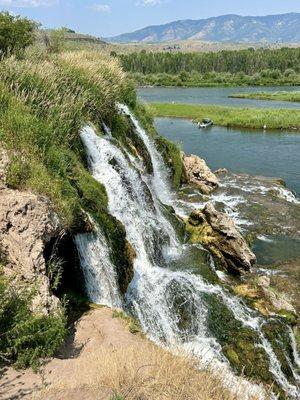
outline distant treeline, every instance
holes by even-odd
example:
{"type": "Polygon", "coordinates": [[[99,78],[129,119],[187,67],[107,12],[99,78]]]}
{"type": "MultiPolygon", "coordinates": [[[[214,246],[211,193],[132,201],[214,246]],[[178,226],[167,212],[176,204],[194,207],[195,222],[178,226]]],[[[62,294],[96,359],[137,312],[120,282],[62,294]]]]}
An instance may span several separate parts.
{"type": "Polygon", "coordinates": [[[218,73],[229,73],[234,74],[242,72],[249,76],[264,70],[273,70],[282,73],[292,70],[297,73],[300,72],[300,48],[283,48],[274,50],[268,49],[256,49],[250,48],[243,50],[224,50],[219,52],[199,53],[157,53],[142,51],[129,54],[122,54],[118,55],[125,70],[130,73],[155,74],[164,73],[177,75],[183,72],[205,74],[214,71],[218,73]]]}

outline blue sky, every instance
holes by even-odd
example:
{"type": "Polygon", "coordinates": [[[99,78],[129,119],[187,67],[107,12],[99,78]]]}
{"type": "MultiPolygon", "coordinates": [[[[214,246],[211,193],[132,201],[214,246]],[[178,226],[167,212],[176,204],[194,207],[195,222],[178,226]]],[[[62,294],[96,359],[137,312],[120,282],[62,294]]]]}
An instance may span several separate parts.
{"type": "Polygon", "coordinates": [[[79,32],[105,37],[132,31],[149,25],[164,23],[179,19],[197,19],[231,13],[243,15],[261,15],[292,12],[300,12],[300,0],[182,0],[0,0],[0,7],[4,10],[27,16],[40,22],[47,27],[54,27],[67,26],[79,32]]]}

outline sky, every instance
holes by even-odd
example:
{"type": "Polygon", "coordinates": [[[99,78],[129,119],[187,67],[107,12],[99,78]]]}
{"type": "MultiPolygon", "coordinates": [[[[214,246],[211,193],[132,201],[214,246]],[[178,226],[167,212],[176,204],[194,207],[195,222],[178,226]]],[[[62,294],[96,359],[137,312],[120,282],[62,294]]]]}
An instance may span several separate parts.
{"type": "Polygon", "coordinates": [[[45,27],[50,28],[65,26],[80,32],[102,37],[107,37],[129,32],[151,25],[155,25],[169,22],[180,19],[199,19],[226,14],[253,15],[259,15],[278,14],[290,12],[300,12],[300,0],[181,0],[0,0],[0,9],[12,12],[19,15],[26,16],[39,22],[45,27]]]}

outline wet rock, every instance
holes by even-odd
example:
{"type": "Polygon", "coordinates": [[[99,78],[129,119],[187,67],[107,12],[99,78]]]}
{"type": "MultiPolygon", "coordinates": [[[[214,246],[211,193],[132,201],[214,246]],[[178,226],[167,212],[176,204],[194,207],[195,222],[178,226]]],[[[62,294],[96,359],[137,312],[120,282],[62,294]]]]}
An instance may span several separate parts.
{"type": "Polygon", "coordinates": [[[236,294],[245,297],[251,301],[253,305],[259,312],[265,316],[268,316],[276,314],[284,318],[290,325],[295,325],[297,320],[296,313],[294,308],[286,297],[282,294],[278,292],[273,288],[270,285],[271,282],[269,277],[265,276],[260,276],[250,281],[241,285],[236,286],[234,290],[236,294]]]}
{"type": "Polygon", "coordinates": [[[182,181],[189,184],[196,185],[200,190],[204,194],[209,194],[215,190],[218,186],[219,182],[217,177],[212,172],[207,165],[205,161],[197,156],[193,155],[188,156],[184,154],[182,155],[183,165],[183,176],[182,181]]]}
{"type": "Polygon", "coordinates": [[[52,212],[48,202],[45,198],[41,198],[29,192],[22,192],[2,187],[0,190],[0,246],[1,252],[5,259],[4,272],[15,280],[15,282],[28,284],[32,287],[36,287],[37,294],[33,301],[33,309],[46,313],[55,310],[58,305],[58,299],[50,293],[49,286],[49,280],[46,274],[46,266],[43,252],[46,244],[53,237],[57,235],[60,229],[59,222],[56,214],[52,212]]]}
{"type": "Polygon", "coordinates": [[[209,250],[226,269],[230,272],[240,273],[244,271],[248,271],[256,263],[256,258],[243,237],[237,229],[232,219],[227,215],[216,210],[212,204],[208,203],[202,210],[196,210],[192,212],[186,224],[187,231],[190,235],[190,241],[194,243],[200,243],[209,250]]]}
{"type": "Polygon", "coordinates": [[[225,168],[220,168],[215,171],[214,172],[215,175],[225,175],[229,173],[229,171],[225,168]]]}

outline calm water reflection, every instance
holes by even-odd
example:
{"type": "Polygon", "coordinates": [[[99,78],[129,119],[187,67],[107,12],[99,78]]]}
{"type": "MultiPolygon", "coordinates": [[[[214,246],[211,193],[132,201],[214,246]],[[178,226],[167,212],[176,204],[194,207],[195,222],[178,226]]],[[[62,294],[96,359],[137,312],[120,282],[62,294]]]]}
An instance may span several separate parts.
{"type": "Polygon", "coordinates": [[[236,173],[247,173],[253,175],[258,175],[272,177],[279,177],[284,179],[288,187],[293,190],[300,196],[300,133],[295,132],[277,131],[267,131],[230,129],[215,126],[207,130],[201,130],[189,120],[169,118],[156,118],[155,125],[159,133],[182,146],[183,150],[187,153],[195,154],[204,158],[213,170],[224,167],[236,173]]]}

